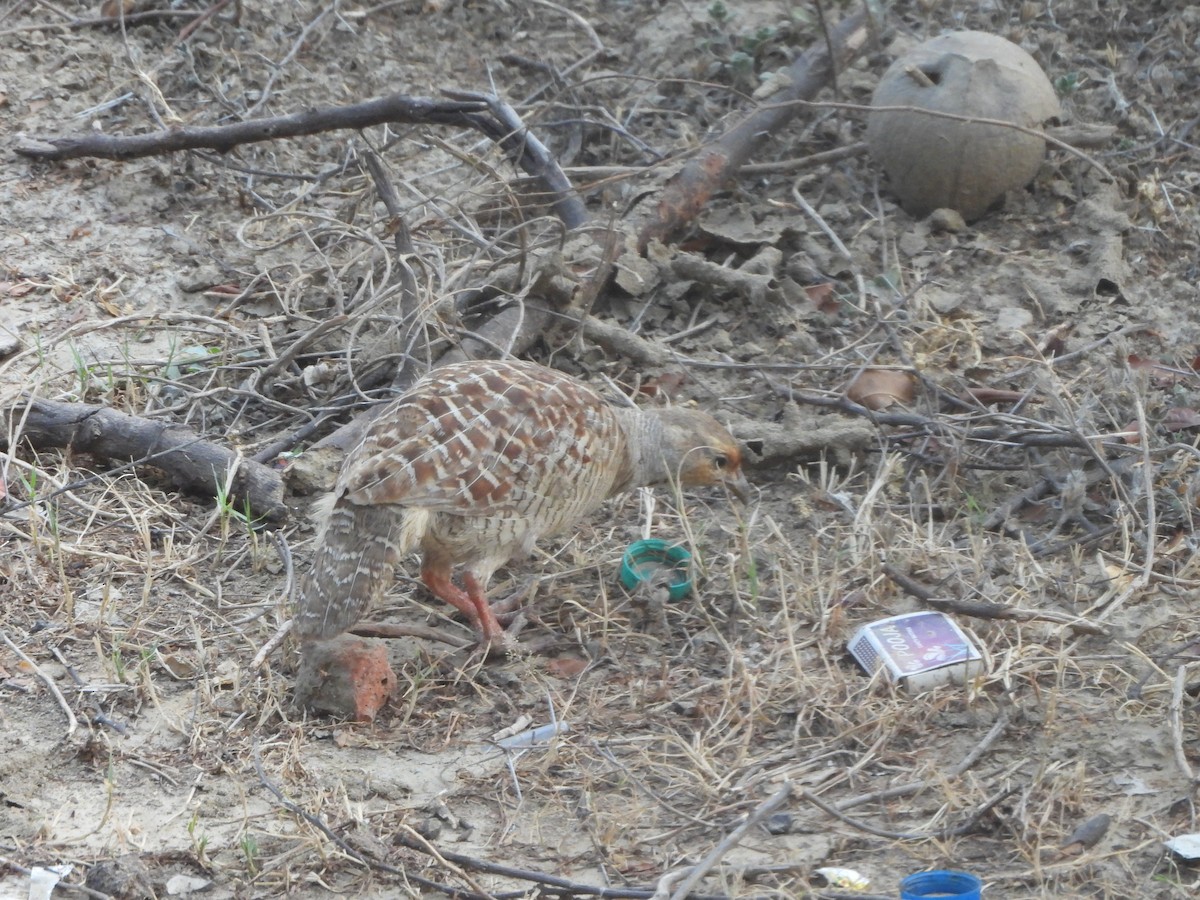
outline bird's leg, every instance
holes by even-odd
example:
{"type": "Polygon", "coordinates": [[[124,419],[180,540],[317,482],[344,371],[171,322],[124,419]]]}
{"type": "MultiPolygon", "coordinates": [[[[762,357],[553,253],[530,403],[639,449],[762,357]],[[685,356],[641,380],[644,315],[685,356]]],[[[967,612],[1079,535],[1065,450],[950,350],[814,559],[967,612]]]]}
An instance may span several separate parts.
{"type": "Polygon", "coordinates": [[[422,580],[434,595],[458,609],[479,633],[484,643],[507,643],[507,637],[491,609],[482,588],[477,579],[468,573],[464,575],[465,592],[452,581],[450,566],[425,565],[421,572],[422,580]]]}
{"type": "Polygon", "coordinates": [[[421,579],[428,588],[435,596],[457,608],[467,619],[472,626],[478,628],[478,619],[474,605],[464,591],[453,583],[450,567],[435,566],[424,566],[421,571],[421,579]]]}
{"type": "Polygon", "coordinates": [[[509,642],[508,637],[497,619],[496,615],[488,601],[482,586],[476,577],[470,572],[464,572],[463,579],[469,601],[474,605],[479,628],[486,643],[498,642],[502,644],[509,642]]]}

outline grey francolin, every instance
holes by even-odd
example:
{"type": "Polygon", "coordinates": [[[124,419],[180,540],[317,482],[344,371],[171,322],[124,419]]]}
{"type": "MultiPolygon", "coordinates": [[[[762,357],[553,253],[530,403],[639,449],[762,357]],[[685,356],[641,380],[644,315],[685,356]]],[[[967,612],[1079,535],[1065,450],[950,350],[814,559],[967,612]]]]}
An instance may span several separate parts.
{"type": "Polygon", "coordinates": [[[494,571],[517,554],[527,554],[539,537],[566,529],[614,495],[641,486],[676,483],[685,486],[724,484],[743,497],[747,487],[738,446],[727,430],[705,411],[677,408],[643,410],[611,406],[588,386],[556,370],[520,361],[476,361],[439,367],[383,411],[345,461],[332,494],[320,503],[323,517],[312,571],[302,587],[294,627],[301,640],[328,638],[353,626],[390,584],[396,563],[413,550],[422,552],[421,579],[435,595],[461,610],[487,644],[504,638],[503,630],[485,596],[494,571]],[[454,567],[463,566],[462,589],[451,579],[454,567]]]}

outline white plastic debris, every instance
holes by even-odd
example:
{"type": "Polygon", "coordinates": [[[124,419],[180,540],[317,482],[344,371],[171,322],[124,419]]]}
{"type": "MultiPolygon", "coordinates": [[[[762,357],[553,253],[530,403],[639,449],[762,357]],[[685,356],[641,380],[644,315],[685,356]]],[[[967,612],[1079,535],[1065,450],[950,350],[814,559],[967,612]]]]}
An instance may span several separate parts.
{"type": "Polygon", "coordinates": [[[166,883],[167,894],[171,896],[178,896],[206,890],[212,885],[211,880],[185,875],[173,875],[166,883]]]}
{"type": "Polygon", "coordinates": [[[1192,860],[1200,859],[1200,833],[1194,833],[1177,836],[1164,842],[1165,846],[1174,853],[1185,859],[1192,860]]]}
{"type": "Polygon", "coordinates": [[[815,874],[824,878],[829,886],[839,888],[853,890],[865,890],[870,884],[870,879],[853,869],[838,867],[823,867],[815,870],[815,874]]]}
{"type": "Polygon", "coordinates": [[[534,728],[525,730],[497,741],[498,746],[506,750],[513,750],[533,747],[548,742],[550,738],[569,731],[569,724],[564,721],[558,721],[534,728]]]}
{"type": "Polygon", "coordinates": [[[44,867],[36,866],[31,869],[30,873],[29,900],[49,900],[56,886],[71,873],[73,867],[67,863],[59,866],[44,867]]]}

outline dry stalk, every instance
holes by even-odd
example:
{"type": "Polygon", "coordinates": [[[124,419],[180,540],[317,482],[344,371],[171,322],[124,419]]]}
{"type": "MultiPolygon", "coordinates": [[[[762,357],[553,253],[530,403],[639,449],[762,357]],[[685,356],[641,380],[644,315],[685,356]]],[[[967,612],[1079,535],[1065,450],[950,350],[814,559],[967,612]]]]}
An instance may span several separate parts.
{"type": "Polygon", "coordinates": [[[1183,698],[1186,685],[1187,665],[1179,665],[1176,670],[1169,709],[1169,716],[1172,738],[1172,745],[1176,761],[1181,771],[1190,783],[1195,786],[1197,777],[1187,758],[1184,744],[1183,713],[1183,698]]]}
{"type": "Polygon", "coordinates": [[[696,866],[692,867],[685,878],[675,888],[669,900],[685,900],[691,893],[693,889],[718,862],[743,839],[748,832],[771,815],[791,797],[792,787],[791,783],[786,783],[770,797],[753,810],[737,827],[711,850],[696,866]]]}
{"type": "Polygon", "coordinates": [[[0,628],[0,640],[27,665],[30,669],[43,683],[55,699],[67,720],[68,726],[65,737],[69,738],[73,736],[78,727],[77,719],[53,678],[48,675],[18,646],[10,639],[4,629],[0,628]]]}

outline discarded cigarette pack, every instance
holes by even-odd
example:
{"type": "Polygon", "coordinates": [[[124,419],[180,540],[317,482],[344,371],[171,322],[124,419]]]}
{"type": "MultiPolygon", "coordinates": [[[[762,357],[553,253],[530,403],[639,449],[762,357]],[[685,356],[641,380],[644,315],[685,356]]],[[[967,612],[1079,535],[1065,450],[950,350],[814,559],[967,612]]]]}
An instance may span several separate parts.
{"type": "Polygon", "coordinates": [[[865,625],[851,639],[848,649],[863,668],[871,674],[882,667],[892,680],[901,684],[910,692],[917,693],[947,683],[962,683],[985,669],[982,654],[955,622],[942,613],[929,611],[897,615],[865,625]]]}

